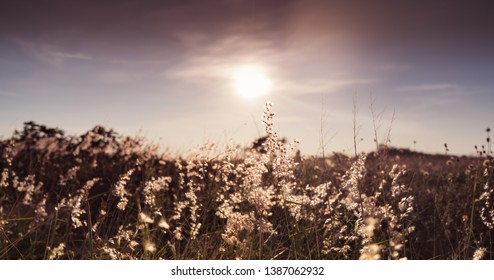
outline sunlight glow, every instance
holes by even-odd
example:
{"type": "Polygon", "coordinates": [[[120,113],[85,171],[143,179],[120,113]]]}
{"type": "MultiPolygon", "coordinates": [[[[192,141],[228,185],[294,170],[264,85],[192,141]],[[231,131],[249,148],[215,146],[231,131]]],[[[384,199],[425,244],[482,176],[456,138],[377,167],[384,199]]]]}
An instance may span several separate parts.
{"type": "Polygon", "coordinates": [[[258,67],[251,65],[247,66],[244,66],[238,69],[234,74],[234,86],[238,94],[245,97],[255,97],[267,93],[271,86],[271,82],[266,75],[263,70],[258,67]]]}

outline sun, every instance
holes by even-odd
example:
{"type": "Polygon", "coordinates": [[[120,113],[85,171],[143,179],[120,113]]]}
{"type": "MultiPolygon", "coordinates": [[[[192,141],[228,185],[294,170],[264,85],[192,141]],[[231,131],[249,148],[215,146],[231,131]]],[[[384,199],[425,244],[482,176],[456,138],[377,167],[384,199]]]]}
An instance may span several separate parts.
{"type": "Polygon", "coordinates": [[[264,71],[260,68],[256,66],[252,65],[248,65],[238,68],[234,73],[233,79],[234,81],[234,86],[238,94],[245,97],[254,97],[262,95],[267,93],[271,86],[271,82],[266,75],[264,71]]]}

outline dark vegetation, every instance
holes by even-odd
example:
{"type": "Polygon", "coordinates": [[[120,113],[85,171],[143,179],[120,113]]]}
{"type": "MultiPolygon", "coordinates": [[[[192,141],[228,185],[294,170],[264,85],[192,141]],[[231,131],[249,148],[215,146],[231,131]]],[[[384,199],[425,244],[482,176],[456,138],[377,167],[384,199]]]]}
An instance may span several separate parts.
{"type": "Polygon", "coordinates": [[[459,157],[444,155],[431,155],[383,146],[378,151],[355,158],[336,153],[326,157],[300,157],[292,145],[280,140],[270,127],[272,114],[265,116],[266,137],[255,142],[251,148],[227,147],[222,150],[212,144],[206,145],[193,156],[173,158],[160,153],[157,147],[146,143],[145,139],[125,137],[99,126],[78,137],[68,136],[61,129],[47,127],[30,122],[8,139],[0,141],[0,259],[324,259],[454,259],[493,258],[493,162],[487,144],[477,157],[459,157]]]}

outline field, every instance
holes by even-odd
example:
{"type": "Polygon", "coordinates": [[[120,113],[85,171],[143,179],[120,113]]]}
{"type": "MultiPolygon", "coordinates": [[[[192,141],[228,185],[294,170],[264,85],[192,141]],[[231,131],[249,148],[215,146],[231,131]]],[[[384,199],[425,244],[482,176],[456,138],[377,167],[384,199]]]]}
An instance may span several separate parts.
{"type": "Polygon", "coordinates": [[[176,157],[161,153],[157,147],[140,138],[125,137],[99,126],[78,137],[68,136],[59,128],[50,128],[31,122],[11,137],[0,142],[0,259],[489,259],[493,259],[494,197],[494,172],[488,128],[486,144],[478,149],[477,157],[459,157],[446,154],[431,155],[381,145],[376,152],[352,156],[336,153],[326,156],[301,156],[295,143],[282,142],[273,127],[274,115],[267,104],[264,114],[265,136],[249,147],[219,147],[210,142],[188,156],[176,157]]]}

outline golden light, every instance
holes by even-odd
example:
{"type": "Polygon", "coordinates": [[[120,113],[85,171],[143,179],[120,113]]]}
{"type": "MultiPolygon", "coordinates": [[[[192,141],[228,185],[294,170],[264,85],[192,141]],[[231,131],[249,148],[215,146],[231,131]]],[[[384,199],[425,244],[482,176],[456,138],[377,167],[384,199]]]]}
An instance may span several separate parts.
{"type": "Polygon", "coordinates": [[[234,74],[234,86],[238,94],[239,94],[245,97],[255,97],[264,94],[268,92],[271,86],[271,82],[266,75],[262,69],[254,65],[250,65],[239,68],[234,74]]]}

